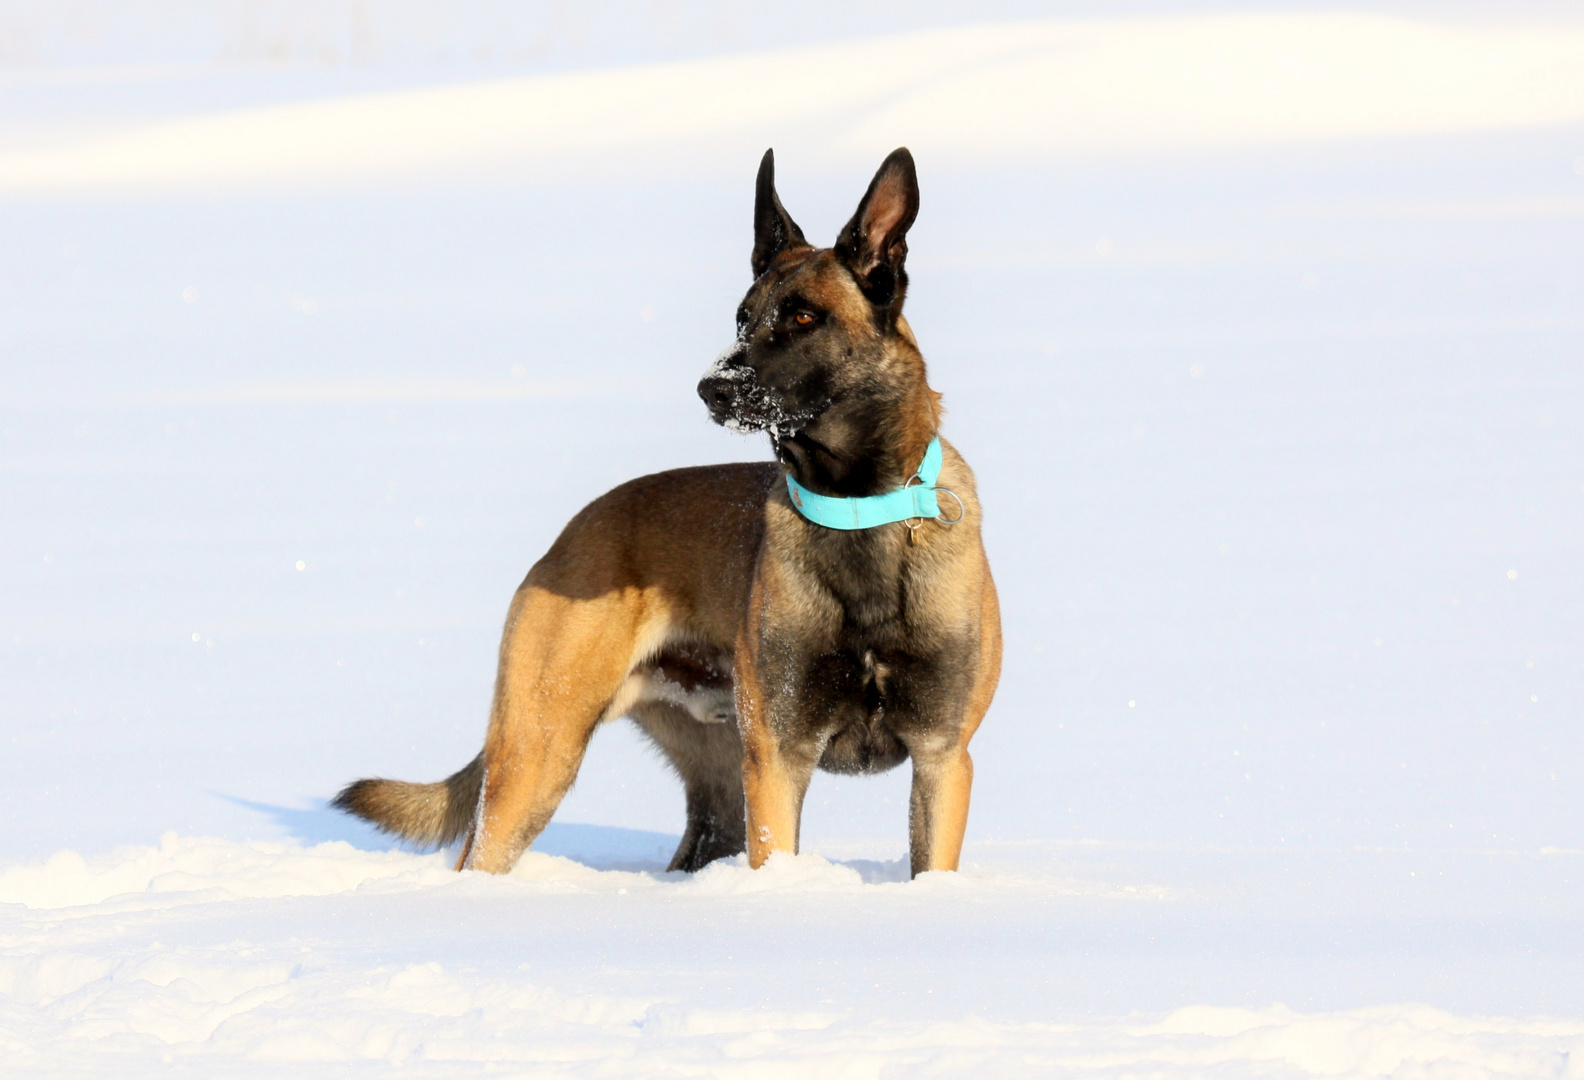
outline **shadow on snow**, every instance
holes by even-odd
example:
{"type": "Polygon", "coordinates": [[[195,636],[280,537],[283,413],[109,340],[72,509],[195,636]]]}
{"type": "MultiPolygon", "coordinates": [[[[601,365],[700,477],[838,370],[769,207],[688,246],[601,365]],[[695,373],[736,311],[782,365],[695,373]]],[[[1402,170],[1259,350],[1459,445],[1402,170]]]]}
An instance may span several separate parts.
{"type": "MultiPolygon", "coordinates": [[[[551,822],[531,847],[535,852],[564,857],[598,870],[664,872],[680,840],[678,835],[619,827],[551,822]]],[[[218,793],[225,801],[263,815],[293,838],[308,845],[341,840],[360,850],[386,850],[403,846],[397,839],[381,832],[365,822],[324,804],[309,809],[279,806],[218,793]]]]}

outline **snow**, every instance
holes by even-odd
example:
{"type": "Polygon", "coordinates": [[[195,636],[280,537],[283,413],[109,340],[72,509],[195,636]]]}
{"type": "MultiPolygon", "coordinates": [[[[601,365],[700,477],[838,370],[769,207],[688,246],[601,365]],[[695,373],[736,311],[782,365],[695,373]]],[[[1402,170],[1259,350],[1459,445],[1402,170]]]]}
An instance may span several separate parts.
{"type": "Polygon", "coordinates": [[[775,857],[758,872],[738,860],[716,863],[693,877],[603,870],[532,851],[509,877],[449,873],[441,856],[359,852],[346,844],[242,843],[166,836],[158,848],[127,849],[85,865],[59,856],[28,873],[8,870],[0,894],[31,905],[3,911],[7,955],[0,959],[6,1062],[17,1071],[90,1072],[113,1056],[119,1076],[156,1072],[269,1076],[306,1066],[444,1076],[485,1062],[535,1075],[884,1075],[888,1073],[1119,1076],[1144,1070],[1157,1075],[1573,1077],[1584,1054],[1584,1020],[1463,1016],[1416,1003],[1327,1011],[1199,1005],[1077,1022],[1052,1015],[1036,996],[1053,956],[1016,956],[1044,920],[1129,908],[1147,915],[1186,896],[1039,873],[974,869],[904,882],[811,855],[775,857]]]}
{"type": "Polygon", "coordinates": [[[1320,8],[1247,4],[1203,14],[1163,5],[1085,5],[1063,20],[1024,6],[823,7],[791,29],[773,12],[658,9],[457,5],[246,3],[0,7],[0,712],[0,1075],[470,1075],[488,1064],[508,1075],[1584,1076],[1584,737],[1581,716],[1584,332],[1584,30],[1548,6],[1320,8]],[[976,468],[1008,635],[1002,690],[975,742],[976,784],[963,872],[904,881],[907,777],[817,778],[800,857],[666,875],[683,817],[679,788],[626,724],[602,730],[558,818],[508,878],[452,873],[452,853],[412,854],[323,806],[355,776],[443,777],[478,750],[508,595],[572,512],[615,482],[659,468],[766,456],[764,443],[710,425],[693,386],[730,337],[748,266],[752,178],[764,146],[775,145],[781,197],[811,239],[833,238],[883,154],[902,142],[918,157],[924,206],[910,239],[910,318],[948,408],[946,434],[976,468]]]}

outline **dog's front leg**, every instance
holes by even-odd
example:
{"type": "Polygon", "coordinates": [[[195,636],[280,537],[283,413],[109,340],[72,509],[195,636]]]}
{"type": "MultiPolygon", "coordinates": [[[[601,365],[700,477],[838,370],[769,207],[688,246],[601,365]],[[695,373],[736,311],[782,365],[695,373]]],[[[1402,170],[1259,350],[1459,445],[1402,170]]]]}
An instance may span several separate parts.
{"type": "Polygon", "coordinates": [[[795,748],[783,746],[764,725],[744,741],[744,792],[746,809],[747,843],[750,867],[759,868],[773,851],[794,852],[798,850],[801,809],[818,758],[797,753],[795,748]]]}
{"type": "Polygon", "coordinates": [[[911,870],[914,875],[931,870],[957,870],[968,817],[973,768],[967,746],[987,712],[999,678],[1002,647],[999,606],[996,591],[985,566],[979,606],[980,619],[974,674],[964,701],[940,701],[933,715],[962,717],[956,724],[929,728],[902,735],[914,764],[909,820],[911,870]]]}
{"type": "Polygon", "coordinates": [[[913,876],[932,870],[957,870],[968,817],[973,768],[965,740],[954,738],[945,742],[935,739],[914,740],[909,749],[914,764],[909,812],[910,863],[913,876]]]}
{"type": "Polygon", "coordinates": [[[773,851],[797,852],[798,848],[801,808],[820,753],[784,740],[777,733],[773,715],[777,703],[767,698],[752,657],[744,657],[736,664],[735,677],[739,728],[743,743],[743,776],[746,817],[747,847],[751,867],[759,868],[773,851]]]}

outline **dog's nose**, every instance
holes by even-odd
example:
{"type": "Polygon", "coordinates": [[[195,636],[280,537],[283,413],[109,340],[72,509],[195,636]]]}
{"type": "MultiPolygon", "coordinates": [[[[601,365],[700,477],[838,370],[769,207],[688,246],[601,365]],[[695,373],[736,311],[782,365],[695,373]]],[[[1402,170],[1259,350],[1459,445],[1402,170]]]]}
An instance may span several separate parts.
{"type": "Polygon", "coordinates": [[[715,377],[705,377],[698,385],[698,393],[713,415],[720,416],[729,413],[734,400],[733,388],[728,381],[715,377]]]}

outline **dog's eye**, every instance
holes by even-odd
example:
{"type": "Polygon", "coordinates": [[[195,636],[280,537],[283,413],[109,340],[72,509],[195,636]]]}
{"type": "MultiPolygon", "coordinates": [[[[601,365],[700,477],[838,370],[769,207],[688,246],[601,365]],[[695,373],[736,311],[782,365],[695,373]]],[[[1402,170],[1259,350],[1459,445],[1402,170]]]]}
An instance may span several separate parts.
{"type": "Polygon", "coordinates": [[[805,310],[799,310],[794,316],[794,320],[795,324],[801,327],[806,327],[812,325],[816,320],[816,316],[812,312],[805,310]]]}

